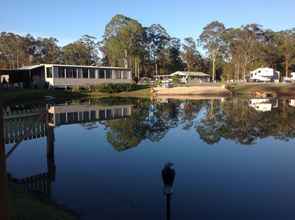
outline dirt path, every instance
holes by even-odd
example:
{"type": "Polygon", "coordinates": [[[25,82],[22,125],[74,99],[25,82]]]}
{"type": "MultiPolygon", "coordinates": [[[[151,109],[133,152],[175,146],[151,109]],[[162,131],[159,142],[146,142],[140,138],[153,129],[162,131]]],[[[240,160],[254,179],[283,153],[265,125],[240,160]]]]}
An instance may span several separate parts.
{"type": "Polygon", "coordinates": [[[178,96],[197,95],[216,96],[227,96],[231,95],[231,92],[227,89],[226,89],[224,85],[200,85],[200,86],[180,87],[167,88],[163,88],[159,87],[153,88],[153,94],[157,96],[178,96]]]}

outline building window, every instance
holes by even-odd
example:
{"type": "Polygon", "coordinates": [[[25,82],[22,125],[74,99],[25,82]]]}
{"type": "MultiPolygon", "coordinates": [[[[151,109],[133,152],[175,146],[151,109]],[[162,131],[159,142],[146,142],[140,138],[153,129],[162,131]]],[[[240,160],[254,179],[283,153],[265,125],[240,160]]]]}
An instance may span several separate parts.
{"type": "Polygon", "coordinates": [[[95,69],[89,69],[89,78],[95,78],[95,69]]]}
{"type": "Polygon", "coordinates": [[[99,69],[99,79],[104,79],[105,77],[105,70],[103,69],[99,69]]]}
{"type": "Polygon", "coordinates": [[[83,111],[83,115],[84,121],[89,121],[89,112],[85,111],[84,113],[83,111]]]}
{"type": "Polygon", "coordinates": [[[82,68],[78,68],[80,69],[77,69],[78,73],[78,78],[82,78],[82,68]]]}
{"type": "Polygon", "coordinates": [[[106,115],[107,119],[111,119],[112,117],[112,110],[111,109],[107,109],[106,111],[106,115]]]}
{"type": "Polygon", "coordinates": [[[123,79],[128,79],[129,73],[128,71],[122,71],[123,79]]]}
{"type": "Polygon", "coordinates": [[[88,69],[87,68],[83,68],[82,70],[83,74],[83,78],[88,78],[88,69]]]}
{"type": "Polygon", "coordinates": [[[105,120],[106,119],[105,110],[99,110],[99,119],[101,120],[105,120]]]}
{"type": "Polygon", "coordinates": [[[91,120],[95,120],[96,118],[96,111],[91,111],[91,116],[90,114],[91,120]]]}
{"type": "Polygon", "coordinates": [[[65,76],[65,68],[63,67],[58,67],[58,78],[64,78],[65,76]]]}
{"type": "Polygon", "coordinates": [[[47,78],[52,78],[52,68],[51,67],[47,67],[46,70],[47,74],[47,78]]]}
{"type": "Polygon", "coordinates": [[[66,123],[66,119],[67,119],[66,113],[60,113],[60,118],[59,116],[60,120],[60,124],[65,124],[66,123]]]}
{"type": "Polygon", "coordinates": [[[56,79],[58,76],[58,67],[53,67],[53,74],[56,79]]]}
{"type": "Polygon", "coordinates": [[[107,69],[106,72],[106,79],[111,79],[112,73],[110,69],[107,69]]]}
{"type": "Polygon", "coordinates": [[[66,78],[72,78],[73,76],[72,68],[66,68],[66,78]]]}
{"type": "Polygon", "coordinates": [[[77,78],[77,69],[73,68],[73,78],[77,78]]]}
{"type": "Polygon", "coordinates": [[[115,76],[115,79],[121,79],[121,71],[119,70],[114,70],[113,72],[115,76]]]}

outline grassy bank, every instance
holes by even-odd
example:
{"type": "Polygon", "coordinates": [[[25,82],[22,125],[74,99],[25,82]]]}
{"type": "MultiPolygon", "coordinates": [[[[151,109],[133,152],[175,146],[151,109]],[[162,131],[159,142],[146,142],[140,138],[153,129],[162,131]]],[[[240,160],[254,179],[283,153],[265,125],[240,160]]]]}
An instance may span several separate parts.
{"type": "Polygon", "coordinates": [[[57,99],[61,100],[66,99],[89,98],[97,98],[113,96],[124,97],[130,97],[149,98],[151,94],[149,88],[145,89],[142,89],[134,91],[127,92],[111,93],[98,92],[94,91],[95,92],[83,91],[73,91],[57,90],[35,89],[24,89],[4,90],[0,90],[0,100],[2,103],[6,103],[20,101],[28,101],[32,100],[36,101],[45,99],[45,96],[51,96],[57,99]]]}
{"type": "Polygon", "coordinates": [[[51,201],[45,198],[40,197],[24,191],[22,188],[14,184],[10,184],[9,189],[9,195],[10,211],[11,219],[38,219],[49,220],[53,219],[60,220],[77,220],[78,216],[70,211],[62,207],[58,206],[51,201]]]}
{"type": "Polygon", "coordinates": [[[246,96],[263,96],[263,95],[276,97],[277,96],[295,96],[295,84],[279,83],[280,84],[272,83],[242,83],[240,84],[228,84],[226,88],[231,91],[233,95],[246,96]]]}
{"type": "Polygon", "coordinates": [[[0,98],[1,102],[12,102],[19,101],[40,100],[44,100],[45,96],[51,96],[60,99],[70,99],[79,98],[85,96],[84,94],[77,92],[68,91],[60,90],[56,90],[36,89],[14,89],[12,90],[1,90],[0,93],[0,98]]]}
{"type": "Polygon", "coordinates": [[[146,98],[150,98],[151,94],[151,90],[148,88],[146,89],[142,89],[134,91],[124,92],[115,93],[111,93],[93,92],[82,92],[82,94],[87,96],[91,98],[111,97],[129,97],[146,98]]]}

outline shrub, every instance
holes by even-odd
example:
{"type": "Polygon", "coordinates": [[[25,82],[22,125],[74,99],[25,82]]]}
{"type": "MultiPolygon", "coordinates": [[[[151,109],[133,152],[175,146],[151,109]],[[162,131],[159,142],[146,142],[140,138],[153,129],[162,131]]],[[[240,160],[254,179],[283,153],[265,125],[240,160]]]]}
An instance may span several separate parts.
{"type": "Polygon", "coordinates": [[[80,92],[81,91],[81,87],[78,85],[72,87],[72,92],[80,92]]]}
{"type": "Polygon", "coordinates": [[[95,87],[95,91],[99,92],[108,93],[117,93],[124,92],[133,91],[141,89],[147,88],[147,86],[134,84],[127,84],[123,83],[125,84],[103,84],[95,87]]]}

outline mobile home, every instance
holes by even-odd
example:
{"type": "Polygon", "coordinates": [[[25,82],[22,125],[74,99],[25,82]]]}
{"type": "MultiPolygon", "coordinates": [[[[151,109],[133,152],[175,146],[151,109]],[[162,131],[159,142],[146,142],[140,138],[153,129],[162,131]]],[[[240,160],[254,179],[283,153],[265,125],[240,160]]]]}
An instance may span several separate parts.
{"type": "Polygon", "coordinates": [[[260,82],[269,82],[278,81],[280,78],[280,72],[275,70],[271,68],[259,68],[255,70],[250,72],[250,76],[249,81],[260,82]]]}
{"type": "Polygon", "coordinates": [[[27,66],[13,70],[8,70],[9,80],[9,84],[16,84],[21,86],[42,87],[47,84],[50,88],[70,88],[76,86],[86,87],[90,86],[94,86],[99,84],[112,83],[132,83],[132,77],[131,70],[127,68],[117,67],[91,66],[74,65],[52,64],[38,64],[40,65],[27,66]]]}

